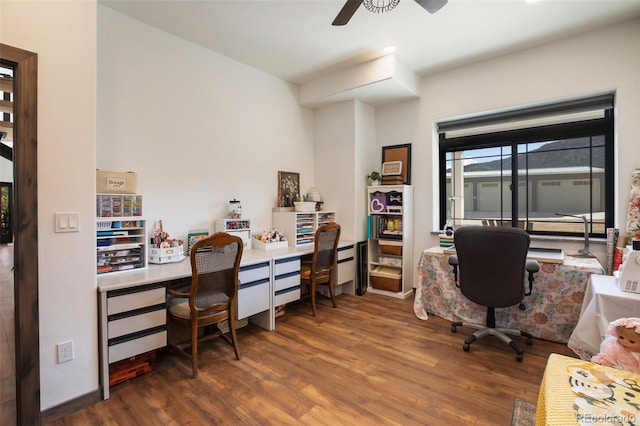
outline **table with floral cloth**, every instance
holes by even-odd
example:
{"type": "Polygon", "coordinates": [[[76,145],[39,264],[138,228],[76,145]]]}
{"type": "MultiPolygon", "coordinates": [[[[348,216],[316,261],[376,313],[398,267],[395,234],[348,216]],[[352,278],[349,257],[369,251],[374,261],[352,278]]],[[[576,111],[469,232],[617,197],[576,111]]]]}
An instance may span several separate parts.
{"type": "MultiPolygon", "coordinates": [[[[566,343],[578,321],[585,292],[590,275],[605,273],[602,267],[596,258],[578,258],[566,256],[563,263],[550,263],[540,262],[540,272],[535,274],[532,293],[523,300],[527,310],[521,311],[518,305],[506,308],[496,309],[496,325],[500,327],[513,328],[528,332],[535,337],[556,342],[566,343]]],[[[463,321],[482,324],[486,323],[486,308],[476,304],[465,298],[455,284],[452,268],[448,263],[448,256],[442,247],[436,247],[423,251],[418,266],[418,277],[414,303],[414,311],[418,318],[427,320],[429,312],[450,321],[463,321]]]]}

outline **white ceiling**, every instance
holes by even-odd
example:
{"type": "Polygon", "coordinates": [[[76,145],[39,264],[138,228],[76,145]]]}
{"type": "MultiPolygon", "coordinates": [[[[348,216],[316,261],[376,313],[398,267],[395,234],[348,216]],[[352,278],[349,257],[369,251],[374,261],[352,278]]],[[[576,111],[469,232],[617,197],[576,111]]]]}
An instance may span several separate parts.
{"type": "Polygon", "coordinates": [[[409,69],[422,76],[449,68],[530,47],[618,22],[640,17],[640,0],[542,0],[532,3],[521,0],[452,0],[435,14],[430,14],[412,0],[402,0],[394,10],[383,14],[373,14],[361,5],[347,26],[333,27],[331,23],[343,5],[343,0],[98,0],[101,4],[241,62],[296,84],[302,84],[366,61],[382,56],[381,49],[388,44],[396,46],[395,58],[409,69]]]}

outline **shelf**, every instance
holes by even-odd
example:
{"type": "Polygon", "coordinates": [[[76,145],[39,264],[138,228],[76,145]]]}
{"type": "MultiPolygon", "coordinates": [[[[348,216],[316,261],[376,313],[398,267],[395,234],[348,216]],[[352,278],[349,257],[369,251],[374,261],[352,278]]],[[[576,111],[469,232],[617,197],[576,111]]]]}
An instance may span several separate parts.
{"type": "Polygon", "coordinates": [[[147,266],[146,236],[146,221],[138,215],[142,210],[142,196],[135,194],[96,194],[96,246],[97,274],[104,274],[113,272],[144,268],[147,266]],[[112,216],[104,216],[108,214],[112,216]]]}
{"type": "Polygon", "coordinates": [[[284,234],[287,238],[290,246],[300,246],[314,243],[315,233],[319,227],[325,224],[335,222],[335,212],[327,211],[319,212],[273,212],[273,226],[284,234]]]}
{"type": "Polygon", "coordinates": [[[368,256],[367,269],[369,277],[369,292],[386,295],[401,298],[409,297],[413,289],[413,245],[412,216],[413,188],[408,185],[389,185],[383,186],[368,187],[367,191],[368,213],[368,256]]]}

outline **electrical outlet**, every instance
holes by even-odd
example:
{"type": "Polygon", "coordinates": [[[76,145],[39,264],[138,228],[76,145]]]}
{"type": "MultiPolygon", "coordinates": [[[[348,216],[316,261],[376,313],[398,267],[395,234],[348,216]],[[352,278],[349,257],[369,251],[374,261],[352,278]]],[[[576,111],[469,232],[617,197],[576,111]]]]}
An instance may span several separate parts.
{"type": "Polygon", "coordinates": [[[61,363],[69,361],[73,359],[73,340],[68,341],[57,344],[58,363],[61,363]]]}

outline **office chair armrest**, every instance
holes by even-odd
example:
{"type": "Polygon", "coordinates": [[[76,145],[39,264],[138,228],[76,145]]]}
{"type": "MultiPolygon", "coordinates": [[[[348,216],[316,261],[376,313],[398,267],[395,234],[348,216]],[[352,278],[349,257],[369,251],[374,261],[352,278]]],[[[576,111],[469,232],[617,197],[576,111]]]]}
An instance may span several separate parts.
{"type": "Polygon", "coordinates": [[[458,280],[458,260],[457,255],[450,255],[448,261],[449,265],[453,266],[454,280],[456,287],[459,287],[458,280]]]}
{"type": "Polygon", "coordinates": [[[526,297],[532,293],[532,287],[534,279],[534,274],[538,272],[539,272],[540,267],[539,263],[535,260],[528,260],[527,259],[525,268],[528,273],[529,288],[528,292],[525,293],[526,297]]]}

